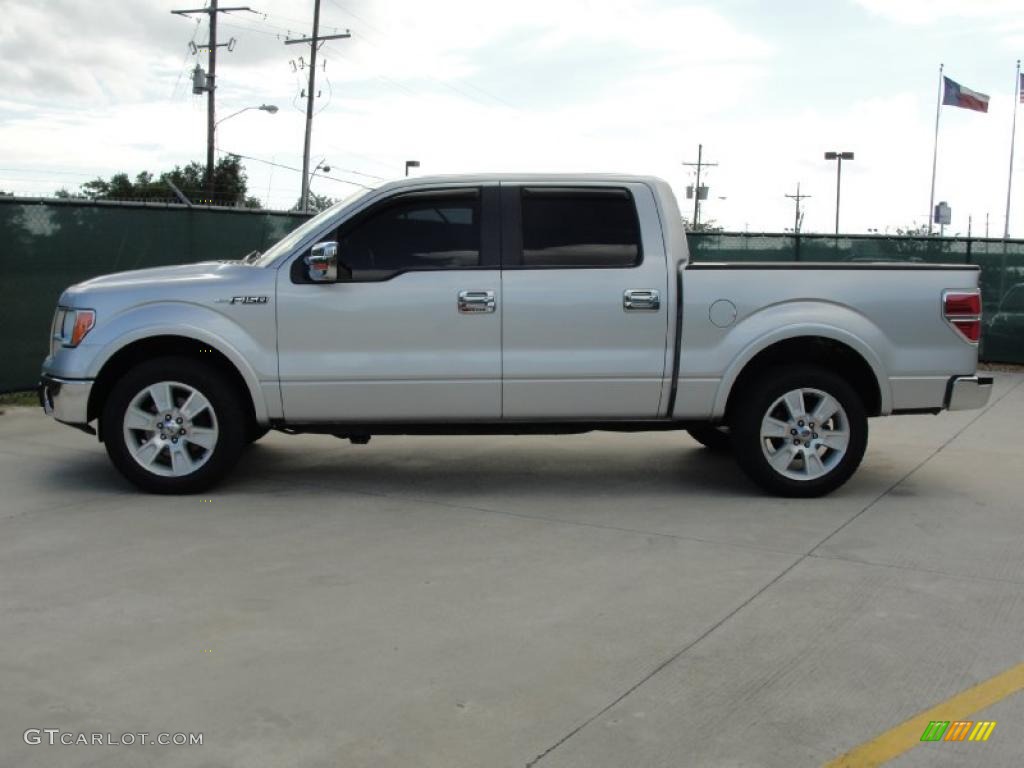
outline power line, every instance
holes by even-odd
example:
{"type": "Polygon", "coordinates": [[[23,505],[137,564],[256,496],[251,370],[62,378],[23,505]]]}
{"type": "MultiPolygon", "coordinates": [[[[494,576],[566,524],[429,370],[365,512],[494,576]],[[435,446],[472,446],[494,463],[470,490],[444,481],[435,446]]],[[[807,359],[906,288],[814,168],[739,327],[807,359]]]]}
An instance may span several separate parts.
{"type": "MultiPolygon", "coordinates": [[[[218,147],[217,151],[223,154],[233,155],[241,158],[297,172],[305,172],[301,169],[275,162],[222,149],[218,147]]],[[[371,186],[350,180],[331,176],[321,173],[317,173],[316,176],[339,182],[348,184],[370,190],[376,188],[371,186]]],[[[360,173],[344,169],[338,169],[347,173],[360,173]]],[[[359,174],[365,176],[371,176],[368,174],[359,174]]]]}
{"type": "Polygon", "coordinates": [[[172,101],[177,98],[179,86],[184,72],[188,69],[187,64],[188,59],[191,54],[193,45],[200,26],[200,19],[196,19],[192,35],[189,42],[186,46],[186,52],[183,58],[175,84],[170,97],[172,101]]]}
{"type": "MultiPolygon", "coordinates": [[[[390,37],[389,33],[371,23],[364,17],[352,11],[336,0],[327,0],[334,6],[343,13],[361,22],[367,28],[373,31],[382,37],[390,37]]],[[[469,93],[452,84],[424,74],[426,79],[450,89],[469,99],[486,106],[493,106],[478,99],[469,93]]],[[[519,107],[496,95],[466,81],[465,85],[477,91],[490,99],[503,105],[519,111],[519,107]]],[[[355,35],[375,47],[383,49],[379,44],[374,42],[364,33],[355,33],[355,35]]]]}

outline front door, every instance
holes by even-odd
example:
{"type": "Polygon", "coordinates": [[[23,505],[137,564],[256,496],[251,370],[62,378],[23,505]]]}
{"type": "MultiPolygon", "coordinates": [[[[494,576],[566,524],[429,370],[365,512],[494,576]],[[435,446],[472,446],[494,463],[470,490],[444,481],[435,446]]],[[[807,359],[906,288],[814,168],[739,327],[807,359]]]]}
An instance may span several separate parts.
{"type": "Polygon", "coordinates": [[[351,270],[351,279],[335,283],[309,283],[300,254],[279,271],[277,298],[280,378],[285,420],[292,423],[440,420],[494,420],[500,418],[500,336],[502,303],[497,233],[497,186],[447,188],[403,193],[380,202],[346,222],[324,239],[338,241],[338,260],[351,270]]]}
{"type": "Polygon", "coordinates": [[[616,188],[605,185],[535,185],[502,183],[503,234],[503,416],[507,419],[653,419],[659,415],[665,373],[669,299],[665,247],[653,192],[643,183],[629,183],[616,188]]]}

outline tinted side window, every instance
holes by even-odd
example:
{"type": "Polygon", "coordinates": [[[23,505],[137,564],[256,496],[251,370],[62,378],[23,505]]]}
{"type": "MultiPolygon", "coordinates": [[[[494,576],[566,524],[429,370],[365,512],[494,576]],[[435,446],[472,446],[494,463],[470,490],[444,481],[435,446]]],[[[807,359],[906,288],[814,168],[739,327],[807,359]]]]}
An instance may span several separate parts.
{"type": "Polygon", "coordinates": [[[641,254],[639,226],[634,201],[626,189],[559,189],[525,188],[522,193],[523,267],[631,267],[640,263],[641,254]]]}
{"type": "Polygon", "coordinates": [[[374,280],[385,279],[399,272],[413,270],[474,268],[480,265],[480,196],[474,191],[469,193],[412,194],[400,197],[349,227],[343,227],[339,234],[339,258],[353,271],[353,280],[374,280]]]}

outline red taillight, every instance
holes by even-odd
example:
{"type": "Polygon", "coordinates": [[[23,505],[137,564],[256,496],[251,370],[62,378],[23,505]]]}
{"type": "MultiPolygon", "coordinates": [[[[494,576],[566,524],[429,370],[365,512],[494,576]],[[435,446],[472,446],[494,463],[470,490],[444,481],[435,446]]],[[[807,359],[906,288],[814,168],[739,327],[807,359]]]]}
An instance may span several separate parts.
{"type": "Polygon", "coordinates": [[[977,316],[981,314],[981,298],[979,293],[958,293],[950,292],[945,295],[945,312],[947,317],[958,315],[972,315],[977,316]]]}
{"type": "Polygon", "coordinates": [[[981,297],[979,291],[947,291],[943,296],[943,310],[945,319],[968,341],[975,343],[979,341],[981,333],[981,297]]]}

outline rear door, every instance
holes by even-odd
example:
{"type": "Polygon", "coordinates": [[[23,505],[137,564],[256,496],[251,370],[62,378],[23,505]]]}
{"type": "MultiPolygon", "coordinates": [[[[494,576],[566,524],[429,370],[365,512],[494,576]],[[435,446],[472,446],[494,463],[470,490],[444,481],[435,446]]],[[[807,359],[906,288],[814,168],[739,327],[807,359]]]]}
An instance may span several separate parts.
{"type": "Polygon", "coordinates": [[[653,192],[641,182],[617,185],[502,183],[503,246],[502,251],[502,389],[504,419],[645,419],[658,417],[666,364],[668,285],[665,247],[653,192]]]}
{"type": "Polygon", "coordinates": [[[305,273],[301,252],[288,268],[279,269],[277,296],[281,393],[286,420],[293,423],[324,422],[496,420],[500,417],[500,297],[498,185],[410,191],[381,201],[322,238],[338,242],[338,259],[352,271],[352,279],[334,283],[311,283],[305,273]]]}

